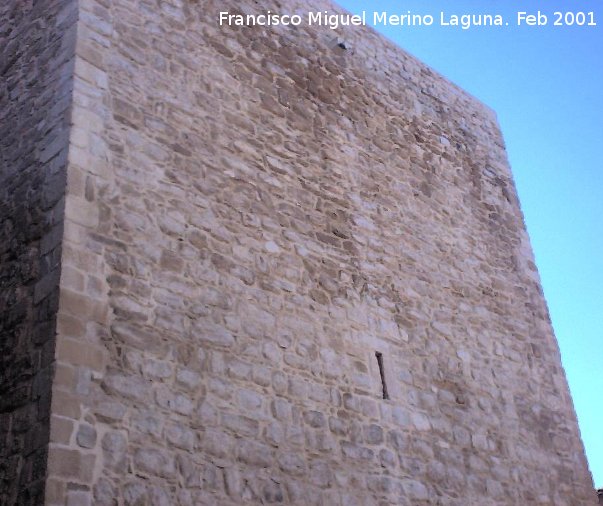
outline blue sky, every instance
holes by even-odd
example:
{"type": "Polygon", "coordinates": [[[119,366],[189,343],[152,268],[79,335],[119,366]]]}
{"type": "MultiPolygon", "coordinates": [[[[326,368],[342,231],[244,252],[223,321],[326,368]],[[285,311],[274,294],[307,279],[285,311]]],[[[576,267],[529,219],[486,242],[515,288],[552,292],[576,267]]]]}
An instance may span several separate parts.
{"type": "Polygon", "coordinates": [[[339,4],[352,12],[385,10],[392,14],[401,13],[431,14],[437,19],[432,27],[376,27],[386,36],[493,108],[497,113],[502,130],[562,356],[595,485],[603,488],[603,226],[603,13],[603,2],[590,0],[338,0],[339,4]],[[477,27],[467,30],[438,26],[440,11],[447,13],[500,13],[510,25],[503,27],[477,27]],[[597,26],[553,26],[553,11],[593,12],[597,26]],[[515,25],[518,10],[535,13],[539,10],[549,16],[548,26],[520,27],[515,25]]]}

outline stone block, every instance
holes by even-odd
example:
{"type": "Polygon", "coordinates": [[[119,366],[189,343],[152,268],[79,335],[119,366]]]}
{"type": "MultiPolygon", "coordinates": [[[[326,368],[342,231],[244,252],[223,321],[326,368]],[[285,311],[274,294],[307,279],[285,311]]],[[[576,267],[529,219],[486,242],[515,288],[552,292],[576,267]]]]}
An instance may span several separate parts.
{"type": "Polygon", "coordinates": [[[76,437],[76,441],[79,446],[83,448],[91,449],[96,445],[97,435],[96,429],[90,425],[80,425],[77,432],[76,437]]]}
{"type": "Polygon", "coordinates": [[[49,460],[48,467],[52,469],[55,476],[79,482],[89,483],[92,478],[95,460],[95,455],[85,455],[76,450],[55,447],[51,447],[49,454],[49,460]]]}
{"type": "Polygon", "coordinates": [[[142,448],[133,453],[133,462],[137,470],[150,477],[174,478],[177,472],[173,457],[160,450],[148,448],[142,448]]]}

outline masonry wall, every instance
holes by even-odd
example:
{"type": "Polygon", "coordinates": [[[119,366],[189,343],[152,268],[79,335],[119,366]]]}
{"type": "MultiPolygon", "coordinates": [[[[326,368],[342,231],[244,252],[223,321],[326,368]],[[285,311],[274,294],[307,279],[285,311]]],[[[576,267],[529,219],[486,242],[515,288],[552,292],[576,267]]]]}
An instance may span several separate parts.
{"type": "Polygon", "coordinates": [[[244,504],[404,505],[595,504],[595,498],[571,402],[495,116],[490,110],[372,31],[357,28],[339,33],[348,49],[340,48],[329,29],[218,28],[217,11],[335,9],[327,2],[257,2],[81,0],[56,355],[47,504],[239,505],[244,504]],[[389,399],[384,399],[376,352],[382,354],[389,399]]]}
{"type": "Polygon", "coordinates": [[[67,154],[76,22],[75,2],[42,0],[34,2],[2,2],[0,8],[0,504],[43,504],[49,432],[50,400],[55,344],[55,322],[57,307],[67,154]]]}

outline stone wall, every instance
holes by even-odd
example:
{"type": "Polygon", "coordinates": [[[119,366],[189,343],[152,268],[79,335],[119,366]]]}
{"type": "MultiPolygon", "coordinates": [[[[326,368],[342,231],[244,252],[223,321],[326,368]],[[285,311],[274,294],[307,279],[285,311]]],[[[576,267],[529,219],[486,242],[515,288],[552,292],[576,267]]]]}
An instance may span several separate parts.
{"type": "Polygon", "coordinates": [[[81,0],[78,26],[54,379],[46,503],[107,505],[374,504],[443,505],[592,504],[596,503],[569,394],[496,119],[489,109],[375,33],[359,27],[341,32],[345,50],[327,28],[219,28],[217,11],[335,9],[328,2],[81,0]]]}
{"type": "Polygon", "coordinates": [[[0,6],[0,504],[43,504],[44,482],[48,447],[51,385],[55,346],[55,319],[57,309],[68,136],[74,54],[76,11],[75,1],[3,1],[0,6]]]}

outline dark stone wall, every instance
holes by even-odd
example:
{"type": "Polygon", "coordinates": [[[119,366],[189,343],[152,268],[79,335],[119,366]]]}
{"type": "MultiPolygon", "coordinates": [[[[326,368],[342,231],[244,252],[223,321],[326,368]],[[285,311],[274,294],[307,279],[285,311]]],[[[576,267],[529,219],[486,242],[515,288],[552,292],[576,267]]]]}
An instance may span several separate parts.
{"type": "Polygon", "coordinates": [[[55,343],[56,314],[58,307],[60,264],[69,133],[69,112],[71,104],[77,6],[73,0],[46,0],[38,1],[4,0],[0,7],[0,505],[43,504],[49,433],[50,399],[55,343]]]}

